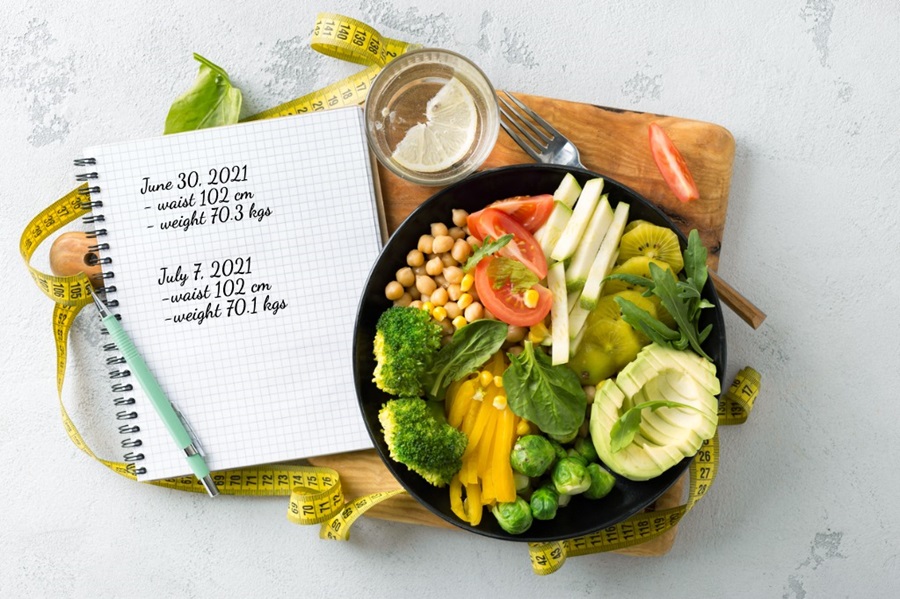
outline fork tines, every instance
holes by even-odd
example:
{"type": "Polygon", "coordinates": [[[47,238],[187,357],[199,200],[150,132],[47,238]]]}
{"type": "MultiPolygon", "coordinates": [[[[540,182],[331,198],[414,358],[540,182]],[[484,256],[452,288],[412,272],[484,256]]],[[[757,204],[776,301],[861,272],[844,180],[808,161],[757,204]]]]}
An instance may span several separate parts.
{"type": "Polygon", "coordinates": [[[530,156],[538,162],[581,166],[577,148],[561,133],[512,94],[503,91],[505,98],[498,92],[497,96],[499,109],[501,114],[500,124],[510,137],[530,156]]]}

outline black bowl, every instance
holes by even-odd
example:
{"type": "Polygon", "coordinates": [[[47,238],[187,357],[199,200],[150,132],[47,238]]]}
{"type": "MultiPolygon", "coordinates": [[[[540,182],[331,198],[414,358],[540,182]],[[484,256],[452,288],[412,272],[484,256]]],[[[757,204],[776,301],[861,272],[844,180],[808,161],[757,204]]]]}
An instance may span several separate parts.
{"type": "MultiPolygon", "coordinates": [[[[391,398],[372,383],[374,367],[373,344],[377,319],[392,304],[384,295],[385,286],[395,278],[396,271],[406,265],[405,257],[433,222],[451,223],[451,209],[460,208],[473,212],[496,200],[518,195],[553,193],[565,174],[571,172],[582,185],[588,180],[602,175],[581,169],[551,165],[528,164],[504,167],[479,173],[437,192],[412,212],[391,237],[375,263],[362,294],[357,316],[353,354],[353,371],[359,404],[370,435],[386,466],[408,492],[433,513],[458,527],[486,536],[513,541],[546,541],[570,538],[598,531],[641,511],[664,493],[689,466],[689,457],[658,477],[647,481],[635,482],[618,476],[614,490],[603,499],[593,501],[577,496],[550,521],[536,521],[523,535],[512,535],[501,529],[491,514],[486,514],[479,525],[474,527],[458,519],[451,511],[448,488],[435,488],[407,467],[390,459],[377,416],[382,405],[391,398]]],[[[604,193],[608,193],[611,206],[623,201],[630,203],[629,220],[641,219],[670,228],[677,232],[683,249],[687,240],[670,219],[636,192],[604,176],[604,193]]],[[[721,382],[725,368],[726,352],[724,320],[717,296],[710,279],[703,291],[704,297],[718,307],[705,311],[701,328],[713,322],[713,331],[702,347],[713,358],[721,382]]]]}

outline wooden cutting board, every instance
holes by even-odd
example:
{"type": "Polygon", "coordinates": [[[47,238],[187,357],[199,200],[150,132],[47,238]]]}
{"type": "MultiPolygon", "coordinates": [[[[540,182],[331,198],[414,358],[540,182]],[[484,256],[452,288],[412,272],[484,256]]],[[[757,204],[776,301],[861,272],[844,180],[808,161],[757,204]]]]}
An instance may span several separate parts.
{"type": "MultiPolygon", "coordinates": [[[[718,125],[680,118],[628,111],[516,93],[517,97],[575,143],[585,166],[634,189],[655,204],[687,233],[694,227],[698,230],[709,252],[708,266],[716,268],[721,247],[734,155],[734,140],[729,131],[718,125]],[[648,125],[655,120],[665,129],[681,152],[697,183],[701,200],[687,204],[679,202],[666,187],[649,152],[648,125]]],[[[311,464],[333,468],[341,474],[345,496],[352,498],[374,492],[401,488],[373,450],[310,459],[311,464]]],[[[379,165],[379,174],[388,227],[392,233],[413,209],[438,190],[412,184],[397,177],[379,165]]],[[[377,518],[456,529],[433,514],[408,495],[400,495],[371,509],[367,514],[377,518]]],[[[483,169],[533,162],[501,129],[498,142],[483,169]]],[[[652,556],[665,554],[674,542],[676,528],[661,537],[618,553],[652,556]]],[[[685,480],[683,476],[656,504],[657,510],[676,506],[683,502],[685,480]]]]}

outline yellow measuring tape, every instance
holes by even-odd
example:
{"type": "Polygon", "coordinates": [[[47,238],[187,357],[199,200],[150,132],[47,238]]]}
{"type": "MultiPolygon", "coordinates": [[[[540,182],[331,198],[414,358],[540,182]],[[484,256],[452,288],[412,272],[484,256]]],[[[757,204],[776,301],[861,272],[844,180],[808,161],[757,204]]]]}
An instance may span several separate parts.
{"type": "MultiPolygon", "coordinates": [[[[374,505],[406,491],[396,490],[371,494],[345,503],[338,473],[332,469],[307,466],[263,466],[212,473],[222,494],[260,496],[290,496],[288,519],[299,524],[320,524],[320,538],[347,540],[352,523],[374,505]]],[[[68,337],[75,317],[91,301],[89,293],[90,279],[83,273],[70,276],[48,275],[30,265],[31,259],[38,247],[61,228],[90,211],[91,201],[86,184],[73,190],[40,212],[26,227],[20,239],[20,252],[33,279],[40,289],[55,302],[52,321],[57,357],[57,385],[61,415],[65,430],[73,443],[88,455],[120,475],[136,480],[134,464],[102,459],[90,449],[66,410],[62,397],[67,358],[68,337]]],[[[341,15],[318,14],[311,44],[314,49],[326,55],[367,66],[364,70],[336,83],[253,116],[246,120],[256,120],[360,104],[364,101],[374,78],[388,61],[418,46],[382,36],[367,24],[341,15]]],[[[714,438],[706,443],[691,465],[688,503],[677,508],[641,514],[592,535],[553,543],[530,544],[531,561],[536,574],[549,574],[560,568],[567,557],[625,548],[653,539],[674,526],[708,490],[713,481],[718,463],[718,438],[714,438]]],[[[719,417],[720,424],[738,424],[746,420],[759,388],[759,375],[751,369],[744,369],[720,402],[719,417]]],[[[155,485],[184,491],[205,492],[196,477],[187,476],[149,482],[155,485]]]]}

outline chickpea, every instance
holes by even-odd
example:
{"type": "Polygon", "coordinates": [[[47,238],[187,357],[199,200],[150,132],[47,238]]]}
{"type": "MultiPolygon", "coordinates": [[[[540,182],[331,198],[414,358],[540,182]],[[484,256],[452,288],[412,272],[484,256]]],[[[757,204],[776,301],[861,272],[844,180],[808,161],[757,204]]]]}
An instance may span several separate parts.
{"type": "Polygon", "coordinates": [[[462,314],[462,310],[457,303],[452,301],[448,301],[444,306],[447,312],[448,317],[452,320],[456,318],[462,314]]]}
{"type": "Polygon", "coordinates": [[[524,350],[523,346],[518,345],[514,345],[508,349],[508,353],[510,353],[514,355],[520,355],[524,350]]]}
{"type": "Polygon", "coordinates": [[[471,245],[465,240],[460,238],[456,240],[451,250],[451,254],[456,261],[463,263],[470,257],[472,250],[471,245]]]}
{"type": "Polygon", "coordinates": [[[467,234],[462,228],[458,227],[454,227],[449,230],[450,237],[454,239],[454,241],[465,238],[467,234]]]}
{"type": "Polygon", "coordinates": [[[473,236],[469,235],[466,239],[466,242],[472,247],[476,245],[480,245],[480,242],[473,236]]]}
{"type": "Polygon", "coordinates": [[[418,276],[427,274],[426,271],[424,264],[415,267],[411,270],[413,270],[414,275],[418,276]]]}
{"type": "Polygon", "coordinates": [[[443,271],[443,264],[439,257],[435,257],[427,262],[425,266],[426,273],[433,276],[441,274],[443,271]]]}
{"type": "Polygon", "coordinates": [[[444,266],[456,266],[458,263],[453,257],[451,253],[447,252],[448,253],[441,254],[441,259],[444,266]]]}
{"type": "Polygon", "coordinates": [[[449,298],[448,293],[446,289],[442,287],[437,287],[431,295],[430,301],[436,306],[443,306],[447,303],[449,298]]]}
{"type": "Polygon", "coordinates": [[[419,239],[417,248],[421,253],[425,254],[429,254],[433,253],[433,245],[434,237],[430,235],[422,235],[419,239]]]}
{"type": "Polygon", "coordinates": [[[412,296],[408,293],[404,293],[400,298],[394,301],[394,306],[409,306],[412,301],[412,296]]]}
{"type": "Polygon", "coordinates": [[[435,254],[441,254],[450,251],[454,244],[454,239],[447,234],[435,237],[432,245],[432,249],[435,254]]]}
{"type": "Polygon", "coordinates": [[[434,278],[438,286],[446,288],[448,285],[447,279],[445,278],[444,274],[441,274],[434,277],[434,278]]]}
{"type": "Polygon", "coordinates": [[[438,222],[431,224],[431,235],[435,238],[442,236],[448,235],[448,227],[442,223],[438,222]]]}
{"type": "Polygon", "coordinates": [[[439,323],[443,330],[443,335],[451,335],[456,331],[449,318],[445,318],[439,323]]]}
{"type": "Polygon", "coordinates": [[[462,269],[456,266],[445,266],[443,273],[448,283],[453,284],[457,284],[461,282],[463,275],[462,269]]]}
{"type": "Polygon", "coordinates": [[[483,318],[484,314],[483,306],[479,302],[474,302],[465,309],[464,315],[466,319],[470,323],[483,318]]]}
{"type": "Polygon", "coordinates": [[[431,295],[435,290],[437,286],[434,280],[430,277],[426,275],[421,275],[416,277],[416,287],[422,295],[431,295]]]}
{"type": "Polygon", "coordinates": [[[424,264],[424,256],[422,252],[417,249],[414,249],[409,252],[407,256],[407,264],[411,267],[415,267],[420,266],[424,264]]]}
{"type": "Polygon", "coordinates": [[[421,309],[423,304],[423,302],[419,300],[412,300],[414,301],[410,302],[409,306],[417,309],[421,309]]]}
{"type": "Polygon", "coordinates": [[[494,315],[493,314],[490,310],[484,309],[484,318],[495,320],[497,320],[496,316],[494,315]]]}
{"type": "Polygon", "coordinates": [[[462,294],[459,284],[449,284],[448,289],[448,293],[449,299],[455,302],[459,299],[462,294]]]}
{"type": "Polygon", "coordinates": [[[588,405],[592,404],[595,398],[596,391],[596,387],[593,385],[588,385],[583,387],[587,400],[588,405]]]}
{"type": "Polygon", "coordinates": [[[414,285],[409,288],[407,292],[409,293],[413,300],[419,300],[421,296],[421,294],[415,285],[414,285]]]}
{"type": "Polygon", "coordinates": [[[467,224],[468,213],[462,209],[452,209],[452,221],[456,226],[461,228],[466,226],[467,224]]]}
{"type": "Polygon", "coordinates": [[[397,271],[396,278],[399,283],[405,287],[410,287],[415,284],[415,274],[410,267],[404,267],[397,271]]]}
{"type": "Polygon", "coordinates": [[[528,331],[529,330],[525,327],[510,325],[508,329],[506,340],[512,343],[518,343],[524,340],[525,336],[528,331]]]}
{"type": "Polygon", "coordinates": [[[387,284],[385,291],[386,298],[390,300],[397,300],[401,298],[404,293],[404,288],[398,281],[392,281],[387,284]]]}

